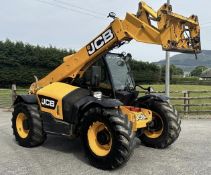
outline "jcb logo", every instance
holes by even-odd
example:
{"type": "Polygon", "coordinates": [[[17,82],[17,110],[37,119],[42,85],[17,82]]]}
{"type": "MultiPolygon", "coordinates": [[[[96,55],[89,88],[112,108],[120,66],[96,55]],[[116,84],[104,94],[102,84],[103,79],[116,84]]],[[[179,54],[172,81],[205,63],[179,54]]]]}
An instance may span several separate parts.
{"type": "Polygon", "coordinates": [[[53,100],[45,99],[43,98],[41,102],[42,105],[48,106],[53,108],[55,106],[55,102],[53,100]]]}
{"type": "Polygon", "coordinates": [[[87,46],[87,51],[89,55],[89,56],[93,54],[99,49],[103,47],[103,46],[114,38],[114,35],[111,29],[106,30],[103,34],[102,34],[98,37],[92,42],[87,46]]]}
{"type": "Polygon", "coordinates": [[[39,96],[40,102],[42,107],[53,109],[55,109],[57,102],[57,100],[50,98],[42,96],[39,96]]]}

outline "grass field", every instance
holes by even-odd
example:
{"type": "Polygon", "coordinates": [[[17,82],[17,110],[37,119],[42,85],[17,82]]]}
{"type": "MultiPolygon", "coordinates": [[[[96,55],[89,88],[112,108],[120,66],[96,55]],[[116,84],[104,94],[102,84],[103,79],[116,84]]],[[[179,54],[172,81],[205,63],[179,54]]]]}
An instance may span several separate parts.
{"type": "MultiPolygon", "coordinates": [[[[211,86],[197,85],[171,85],[170,87],[170,91],[180,91],[180,93],[171,93],[170,96],[173,97],[183,97],[184,93],[183,95],[182,91],[211,91],[211,86]]],[[[10,107],[11,105],[11,90],[7,89],[0,89],[0,107],[10,107]]],[[[156,91],[164,91],[165,89],[165,85],[142,85],[145,87],[151,86],[156,91]]],[[[190,97],[197,97],[210,96],[211,98],[211,92],[209,93],[190,93],[190,97]]],[[[197,104],[210,103],[211,105],[211,99],[206,99],[208,100],[191,100],[190,103],[193,104],[197,104]]],[[[207,110],[211,110],[211,107],[190,107],[190,110],[202,110],[200,109],[207,110]]],[[[171,100],[171,103],[174,104],[183,104],[184,102],[184,100],[171,100]]],[[[18,89],[17,93],[20,94],[27,94],[27,90],[25,89],[18,89]]],[[[177,110],[180,110],[184,107],[177,107],[177,110]]],[[[141,94],[139,95],[143,95],[145,94],[141,94]]]]}

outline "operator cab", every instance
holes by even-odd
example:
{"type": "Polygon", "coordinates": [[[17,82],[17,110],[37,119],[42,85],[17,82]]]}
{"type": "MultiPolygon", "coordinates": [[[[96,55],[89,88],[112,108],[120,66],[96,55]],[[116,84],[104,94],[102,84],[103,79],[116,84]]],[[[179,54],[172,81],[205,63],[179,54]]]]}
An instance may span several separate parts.
{"type": "Polygon", "coordinates": [[[130,62],[132,57],[131,56],[130,54],[121,54],[107,53],[104,58],[106,63],[107,63],[108,70],[109,70],[112,83],[116,99],[117,98],[118,99],[126,105],[131,105],[134,99],[136,99],[138,95],[138,93],[139,92],[135,91],[135,83],[132,72],[131,71],[129,63],[130,62]]]}
{"type": "Polygon", "coordinates": [[[107,53],[107,54],[101,57],[90,66],[87,67],[89,68],[84,68],[84,72],[81,78],[75,82],[80,83],[80,87],[87,88],[85,89],[90,89],[93,91],[101,91],[103,95],[112,98],[116,98],[120,100],[124,105],[128,105],[132,104],[134,98],[134,101],[138,95],[138,93],[135,89],[135,82],[130,68],[129,63],[131,60],[131,55],[129,54],[125,54],[107,53]]]}

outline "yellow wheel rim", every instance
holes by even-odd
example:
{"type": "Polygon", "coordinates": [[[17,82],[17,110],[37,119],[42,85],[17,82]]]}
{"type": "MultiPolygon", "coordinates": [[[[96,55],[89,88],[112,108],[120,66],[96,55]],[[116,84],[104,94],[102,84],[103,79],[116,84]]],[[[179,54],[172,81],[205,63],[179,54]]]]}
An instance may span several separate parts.
{"type": "Polygon", "coordinates": [[[21,138],[26,138],[28,136],[29,130],[25,130],[23,124],[24,120],[28,119],[27,118],[25,114],[23,113],[19,113],[16,119],[16,128],[18,133],[21,138]]]}
{"type": "Polygon", "coordinates": [[[147,129],[144,130],[144,134],[149,138],[150,138],[154,139],[160,137],[162,135],[163,131],[164,124],[162,119],[161,116],[154,112],[152,113],[153,117],[153,120],[159,120],[159,122],[160,122],[162,126],[161,129],[154,131],[150,131],[147,129]]]}
{"type": "Polygon", "coordinates": [[[111,135],[109,131],[105,125],[101,122],[97,122],[99,121],[95,122],[89,127],[87,135],[88,139],[89,146],[93,153],[94,153],[98,156],[105,156],[110,152],[112,144],[112,140],[111,135]],[[103,144],[99,141],[99,136],[100,132],[104,132],[104,133],[107,138],[107,142],[103,144]]]}

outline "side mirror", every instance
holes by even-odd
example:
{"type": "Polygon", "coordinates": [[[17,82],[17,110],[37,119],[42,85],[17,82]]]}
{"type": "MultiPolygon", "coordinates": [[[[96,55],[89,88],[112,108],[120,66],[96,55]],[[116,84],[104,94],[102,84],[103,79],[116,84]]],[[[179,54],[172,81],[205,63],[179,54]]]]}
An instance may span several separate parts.
{"type": "Polygon", "coordinates": [[[94,87],[98,87],[100,83],[101,79],[101,67],[99,66],[92,66],[91,73],[91,86],[94,87]]]}
{"type": "Polygon", "coordinates": [[[129,52],[124,58],[126,63],[127,62],[128,62],[132,60],[132,56],[129,52]]]}

